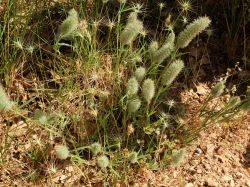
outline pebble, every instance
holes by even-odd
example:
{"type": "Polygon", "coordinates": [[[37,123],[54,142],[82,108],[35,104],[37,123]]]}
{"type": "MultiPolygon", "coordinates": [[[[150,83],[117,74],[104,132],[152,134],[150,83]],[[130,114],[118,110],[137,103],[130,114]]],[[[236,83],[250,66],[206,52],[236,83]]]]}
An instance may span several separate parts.
{"type": "Polygon", "coordinates": [[[213,144],[209,144],[206,146],[207,154],[212,155],[214,153],[215,147],[213,144]]]}
{"type": "Polygon", "coordinates": [[[224,182],[228,182],[232,180],[234,178],[230,175],[224,175],[222,178],[222,179],[224,182]]]}
{"type": "Polygon", "coordinates": [[[250,187],[250,181],[247,181],[246,184],[247,187],[250,187]]]}
{"type": "Polygon", "coordinates": [[[192,183],[188,183],[183,187],[194,187],[194,184],[192,183]]]}
{"type": "Polygon", "coordinates": [[[210,187],[218,187],[219,186],[217,182],[212,178],[207,178],[205,181],[206,185],[210,187]]]}
{"type": "Polygon", "coordinates": [[[195,171],[199,174],[203,173],[202,172],[202,170],[201,169],[197,169],[197,171],[195,171]]]}
{"type": "Polygon", "coordinates": [[[204,153],[203,152],[202,149],[198,148],[196,148],[195,151],[195,153],[200,154],[204,153]]]}
{"type": "Polygon", "coordinates": [[[236,175],[237,178],[239,179],[243,177],[243,174],[239,172],[237,172],[236,175]]]}

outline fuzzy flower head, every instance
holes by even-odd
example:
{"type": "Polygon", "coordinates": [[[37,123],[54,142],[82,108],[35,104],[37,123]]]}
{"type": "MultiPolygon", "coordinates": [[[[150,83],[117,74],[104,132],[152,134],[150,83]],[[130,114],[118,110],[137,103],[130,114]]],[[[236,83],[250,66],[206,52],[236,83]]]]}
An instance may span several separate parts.
{"type": "Polygon", "coordinates": [[[134,151],[132,152],[131,152],[129,156],[129,160],[131,164],[134,164],[138,162],[138,153],[134,151]]]}
{"type": "Polygon", "coordinates": [[[174,32],[171,32],[168,36],[165,42],[161,48],[154,53],[153,60],[155,63],[159,63],[159,64],[163,62],[165,59],[169,57],[174,49],[174,46],[175,36],[174,32]]]}
{"type": "Polygon", "coordinates": [[[93,155],[95,156],[99,153],[102,152],[102,147],[100,143],[96,142],[97,143],[94,143],[90,145],[90,149],[93,155]]]}
{"type": "Polygon", "coordinates": [[[227,108],[228,107],[232,108],[238,105],[241,101],[240,97],[238,96],[233,96],[235,97],[231,97],[228,102],[227,104],[227,108]]]}
{"type": "Polygon", "coordinates": [[[79,25],[79,17],[77,11],[75,9],[71,9],[68,16],[62,23],[59,27],[58,31],[58,35],[59,39],[61,39],[70,40],[73,36],[79,25]]]}
{"type": "Polygon", "coordinates": [[[136,78],[134,77],[133,77],[128,80],[127,89],[127,94],[128,96],[135,95],[136,95],[139,89],[139,84],[136,78]]]}
{"type": "Polygon", "coordinates": [[[97,157],[97,165],[102,169],[106,169],[108,167],[109,163],[109,159],[106,155],[102,155],[102,156],[97,157]]]}
{"type": "Polygon", "coordinates": [[[218,97],[223,93],[225,88],[225,84],[224,81],[221,81],[215,85],[211,91],[211,96],[214,97],[218,97]]]}
{"type": "Polygon", "coordinates": [[[144,79],[144,78],[146,74],[146,69],[144,67],[140,67],[138,68],[137,68],[135,72],[135,76],[139,83],[140,82],[144,79]]]}
{"type": "Polygon", "coordinates": [[[122,45],[128,45],[132,43],[135,40],[139,33],[141,33],[143,30],[143,24],[137,17],[137,13],[135,12],[133,12],[129,15],[127,23],[124,29],[121,33],[120,37],[120,41],[122,45]]]}
{"type": "Polygon", "coordinates": [[[4,110],[6,111],[11,110],[11,109],[13,106],[13,102],[10,100],[1,84],[0,85],[0,110],[4,110]]]}
{"type": "Polygon", "coordinates": [[[155,85],[153,80],[151,79],[147,79],[143,82],[142,89],[142,94],[144,98],[147,102],[149,104],[154,96],[155,94],[155,85]]]}
{"type": "Polygon", "coordinates": [[[138,98],[136,98],[134,99],[130,101],[129,100],[128,107],[128,111],[129,113],[133,113],[137,111],[138,111],[141,106],[141,100],[138,98]]]}
{"type": "Polygon", "coordinates": [[[149,46],[148,51],[151,57],[154,57],[157,50],[158,50],[159,46],[158,42],[156,41],[152,41],[149,46]]]}
{"type": "Polygon", "coordinates": [[[70,153],[69,152],[68,147],[64,145],[56,145],[55,148],[55,152],[58,159],[63,160],[64,160],[68,158],[70,153]]]}
{"type": "Polygon", "coordinates": [[[172,155],[172,159],[171,164],[177,166],[175,165],[179,165],[184,162],[187,154],[186,155],[186,151],[183,147],[183,149],[177,150],[173,150],[172,155]]]}
{"type": "Polygon", "coordinates": [[[184,31],[181,32],[177,38],[176,48],[183,48],[187,47],[192,40],[200,33],[204,30],[210,25],[211,21],[208,17],[204,16],[206,17],[201,17],[197,19],[188,25],[187,26],[184,30],[184,31]]]}
{"type": "Polygon", "coordinates": [[[162,74],[162,78],[161,80],[163,85],[168,86],[170,86],[172,83],[176,78],[182,70],[184,67],[184,63],[183,61],[179,59],[180,60],[176,60],[173,62],[167,67],[163,70],[162,74]]]}

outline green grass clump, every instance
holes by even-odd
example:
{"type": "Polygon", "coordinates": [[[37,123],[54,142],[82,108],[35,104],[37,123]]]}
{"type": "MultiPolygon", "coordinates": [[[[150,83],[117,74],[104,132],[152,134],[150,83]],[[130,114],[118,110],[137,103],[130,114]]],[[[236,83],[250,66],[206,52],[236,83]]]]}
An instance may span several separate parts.
{"type": "MultiPolygon", "coordinates": [[[[45,17],[47,22],[41,20],[42,25],[33,23],[32,15],[27,15],[26,26],[32,28],[32,33],[27,29],[18,29],[13,25],[1,27],[5,37],[2,43],[1,55],[3,62],[0,74],[6,84],[13,84],[21,78],[23,85],[13,92],[20,111],[13,114],[26,122],[28,130],[27,136],[31,144],[31,148],[23,152],[29,159],[35,173],[44,173],[45,169],[54,170],[48,174],[56,173],[55,165],[62,163],[70,163],[75,166],[83,178],[88,178],[86,172],[95,168],[105,179],[114,181],[119,180],[129,181],[127,175],[135,166],[139,168],[141,164],[157,169],[168,164],[178,165],[184,162],[187,153],[185,149],[180,149],[189,140],[197,136],[200,131],[212,124],[227,119],[243,110],[249,110],[249,98],[241,100],[238,96],[233,97],[221,108],[217,110],[215,106],[210,112],[207,106],[225,92],[225,82],[220,82],[214,87],[197,113],[202,120],[199,129],[188,129],[185,118],[185,110],[181,110],[179,102],[172,100],[171,95],[174,83],[178,79],[185,83],[182,72],[186,72],[185,63],[182,59],[184,53],[180,50],[186,47],[196,36],[209,26],[211,20],[207,17],[201,17],[188,25],[178,36],[175,31],[177,21],[173,21],[164,32],[157,32],[152,42],[151,31],[147,36],[146,29],[150,30],[145,23],[144,12],[140,4],[136,4],[131,7],[125,0],[117,4],[112,1],[93,1],[93,4],[88,4],[84,1],[73,1],[70,5],[60,8],[56,7],[56,13],[49,9],[39,14],[41,18],[45,17]],[[44,26],[49,35],[41,35],[44,26]]],[[[6,110],[11,113],[13,103],[0,84],[0,110],[6,110]]],[[[2,155],[1,160],[9,157],[5,148],[2,155]]],[[[6,23],[12,23],[8,20],[10,15],[5,15],[6,23]]],[[[6,133],[5,141],[9,140],[7,128],[6,133]]],[[[156,27],[159,28],[160,17],[156,27]]]]}

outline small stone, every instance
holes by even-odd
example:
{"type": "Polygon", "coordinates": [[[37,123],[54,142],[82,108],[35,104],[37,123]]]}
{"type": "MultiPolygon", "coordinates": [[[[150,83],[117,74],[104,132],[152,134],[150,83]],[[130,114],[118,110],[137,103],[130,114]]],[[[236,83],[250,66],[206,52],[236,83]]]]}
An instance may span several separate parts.
{"type": "Polygon", "coordinates": [[[196,148],[195,151],[195,153],[200,154],[204,153],[203,152],[202,149],[198,148],[196,148]]]}
{"type": "Polygon", "coordinates": [[[237,178],[239,179],[243,177],[243,174],[239,172],[237,172],[236,175],[237,178]]]}
{"type": "Polygon", "coordinates": [[[197,171],[195,171],[199,174],[203,173],[202,172],[202,170],[201,169],[197,169],[197,171]]]}
{"type": "Polygon", "coordinates": [[[250,187],[250,181],[249,179],[246,183],[246,186],[249,187],[250,187]]]}
{"type": "Polygon", "coordinates": [[[211,178],[207,178],[205,181],[206,185],[210,187],[218,187],[219,186],[218,183],[214,180],[216,179],[211,178]]]}
{"type": "Polygon", "coordinates": [[[204,164],[204,166],[206,170],[210,170],[211,168],[209,164],[204,164]]]}
{"type": "Polygon", "coordinates": [[[228,182],[232,180],[234,178],[230,175],[224,175],[222,178],[222,179],[224,182],[228,182]]]}
{"type": "Polygon", "coordinates": [[[206,146],[206,150],[207,154],[212,155],[214,153],[215,147],[213,144],[209,144],[206,146]]]}
{"type": "Polygon", "coordinates": [[[183,187],[194,187],[194,184],[192,183],[188,183],[183,187]]]}
{"type": "Polygon", "coordinates": [[[234,180],[231,180],[230,183],[230,187],[234,187],[235,185],[235,184],[234,180]]]}

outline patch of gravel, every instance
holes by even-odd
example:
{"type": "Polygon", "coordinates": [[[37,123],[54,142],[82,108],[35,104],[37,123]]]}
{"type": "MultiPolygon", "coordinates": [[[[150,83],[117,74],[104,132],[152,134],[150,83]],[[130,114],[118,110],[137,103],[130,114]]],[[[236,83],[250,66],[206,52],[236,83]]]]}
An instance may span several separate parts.
{"type": "Polygon", "coordinates": [[[222,126],[212,127],[200,134],[200,138],[189,147],[189,153],[187,163],[177,169],[174,168],[168,172],[169,182],[167,186],[177,186],[194,187],[199,186],[222,187],[250,187],[250,125],[249,127],[250,119],[250,115],[245,115],[238,123],[234,123],[229,126],[221,127],[222,126]]]}

